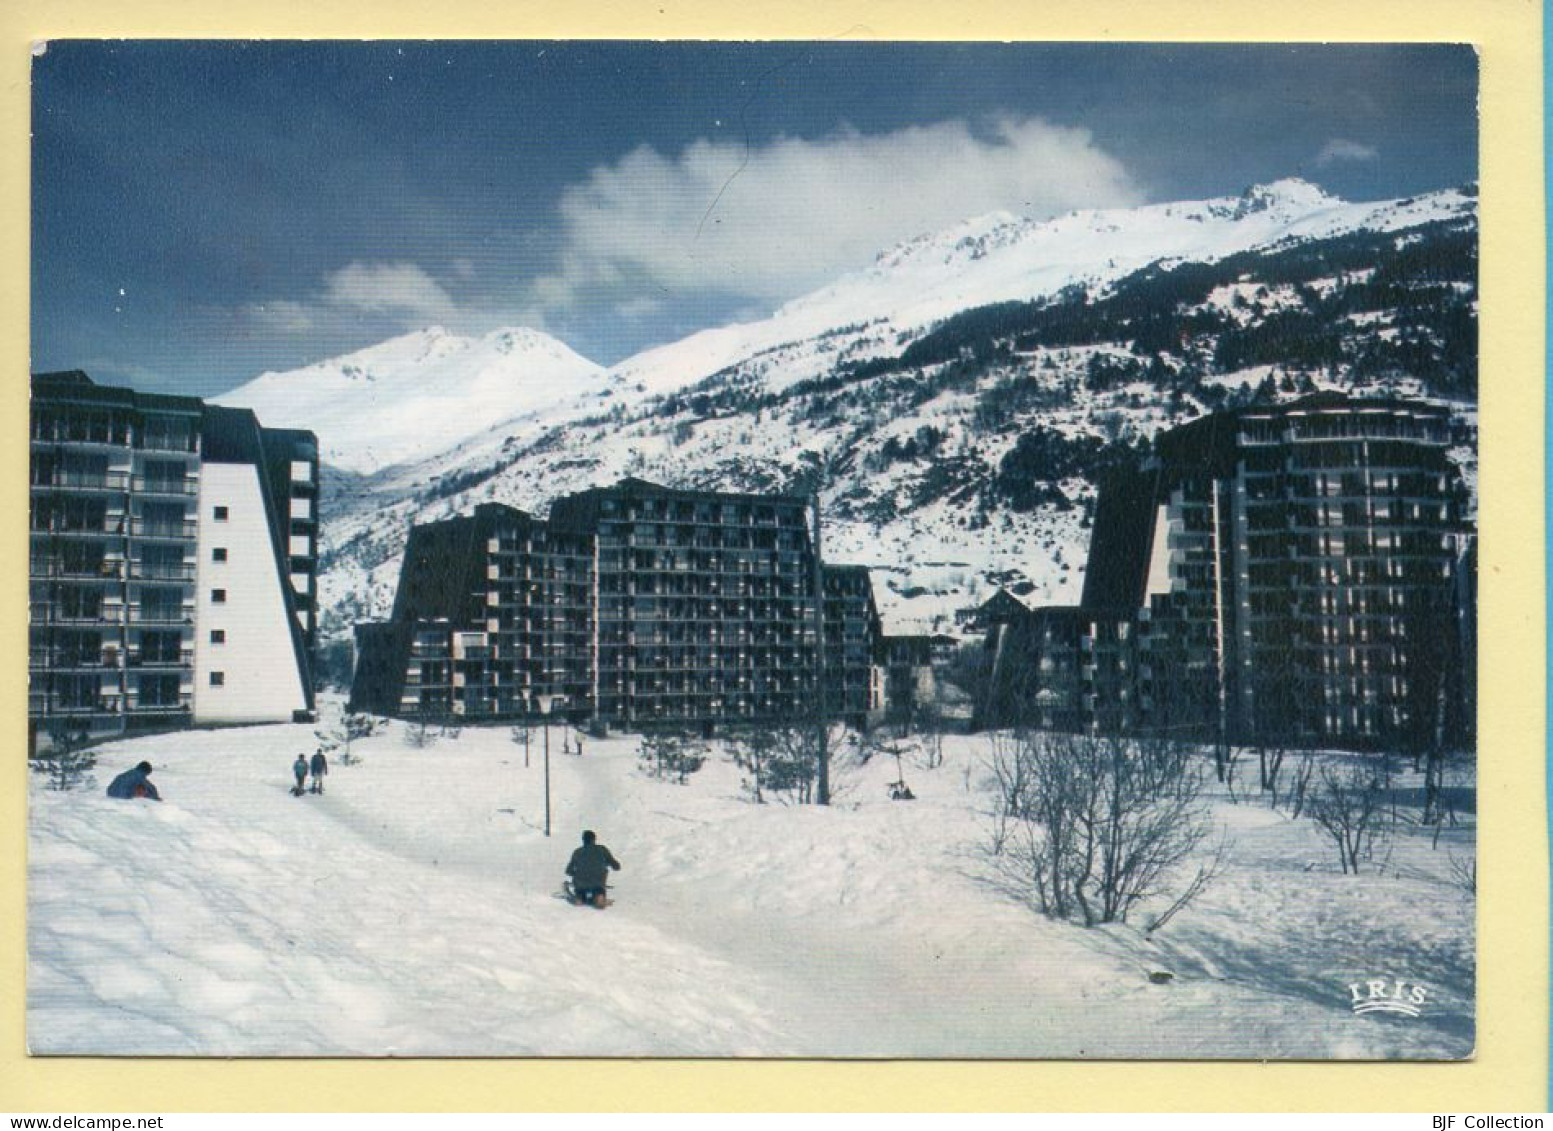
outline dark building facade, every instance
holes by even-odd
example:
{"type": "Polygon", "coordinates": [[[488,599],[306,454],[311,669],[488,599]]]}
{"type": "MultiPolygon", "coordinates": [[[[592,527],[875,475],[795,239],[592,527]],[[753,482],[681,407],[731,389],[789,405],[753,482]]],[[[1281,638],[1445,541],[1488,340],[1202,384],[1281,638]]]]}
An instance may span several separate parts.
{"type": "Polygon", "coordinates": [[[316,511],[310,494],[317,479],[316,443],[310,433],[262,429],[251,413],[208,406],[196,398],[158,395],[98,385],[80,372],[35,375],[32,381],[29,532],[29,734],[59,726],[94,737],[187,724],[286,720],[312,709],[316,511]],[[293,477],[307,478],[307,536],[303,542],[292,543],[293,477]]]}
{"type": "Polygon", "coordinates": [[[471,515],[412,527],[390,622],[356,626],[357,663],[352,698],[360,707],[409,716],[524,717],[555,713],[581,718],[592,714],[591,658],[595,644],[592,611],[595,587],[594,549],[591,537],[542,522],[515,508],[485,503],[471,515]]]}
{"type": "MultiPolygon", "coordinates": [[[[1462,669],[1470,662],[1470,586],[1461,576],[1468,535],[1464,486],[1446,451],[1452,439],[1448,409],[1420,403],[1356,399],[1325,393],[1283,405],[1217,413],[1159,436],[1152,457],[1140,468],[1115,474],[1102,485],[1082,602],[1077,611],[1041,611],[1046,618],[1076,616],[1081,679],[1076,701],[1053,680],[1052,695],[1077,706],[1080,725],[1094,729],[1411,750],[1464,739],[1472,713],[1462,669]]],[[[1034,615],[1015,635],[1031,639],[1045,632],[1034,615]]]]}
{"type": "Polygon", "coordinates": [[[885,697],[884,675],[879,660],[882,636],[881,620],[874,601],[870,576],[866,567],[826,564],[822,566],[824,595],[825,661],[826,682],[830,686],[823,702],[826,713],[854,720],[865,720],[880,709],[885,697]]]}
{"type": "Polygon", "coordinates": [[[545,523],[506,507],[482,506],[472,516],[413,528],[391,622],[359,627],[354,702],[366,709],[399,714],[416,710],[495,718],[543,714],[537,695],[545,694],[557,713],[627,729],[662,726],[704,726],[802,718],[819,710],[832,717],[866,714],[877,682],[872,669],[879,624],[865,570],[821,564],[811,538],[806,500],[792,497],[676,490],[631,479],[556,500],[545,523]],[[511,545],[511,561],[499,560],[497,546],[511,545]],[[536,570],[544,575],[546,588],[531,583],[536,570]]]}

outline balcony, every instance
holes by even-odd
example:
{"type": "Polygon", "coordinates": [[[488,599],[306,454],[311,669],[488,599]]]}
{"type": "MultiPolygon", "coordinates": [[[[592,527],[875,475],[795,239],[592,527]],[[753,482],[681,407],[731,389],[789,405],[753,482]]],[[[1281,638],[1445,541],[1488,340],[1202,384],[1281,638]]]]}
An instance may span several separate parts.
{"type": "Polygon", "coordinates": [[[194,539],[197,534],[197,522],[191,519],[179,521],[156,520],[137,517],[130,521],[130,533],[137,537],[161,539],[194,539]]]}
{"type": "Polygon", "coordinates": [[[53,671],[57,672],[118,670],[117,653],[94,654],[90,653],[29,653],[28,666],[30,671],[53,671]]]}
{"type": "Polygon", "coordinates": [[[154,653],[148,655],[134,651],[128,652],[127,661],[129,667],[137,669],[175,669],[191,667],[193,663],[193,651],[191,647],[174,652],[154,653]]]}
{"type": "Polygon", "coordinates": [[[170,715],[189,712],[192,704],[192,693],[182,693],[174,697],[159,697],[148,700],[130,696],[128,703],[129,713],[140,714],[170,715]]]}
{"type": "Polygon", "coordinates": [[[148,477],[136,476],[132,482],[134,491],[141,494],[183,497],[195,496],[198,492],[198,479],[194,477],[148,477]]]}
{"type": "Polygon", "coordinates": [[[109,536],[113,537],[122,536],[125,532],[125,522],[122,516],[109,516],[99,522],[52,526],[54,527],[33,525],[29,531],[34,538],[69,538],[78,537],[85,538],[109,536]]]}
{"type": "Polygon", "coordinates": [[[128,622],[134,625],[191,625],[194,620],[194,610],[187,606],[179,608],[164,608],[160,607],[146,608],[131,606],[128,611],[128,622]]]}
{"type": "Polygon", "coordinates": [[[35,626],[45,626],[49,625],[91,627],[123,624],[123,607],[118,605],[108,606],[95,610],[57,611],[48,605],[32,606],[29,612],[29,624],[35,626]]]}
{"type": "Polygon", "coordinates": [[[122,492],[128,488],[129,476],[124,472],[78,472],[59,470],[32,482],[33,491],[60,490],[90,492],[98,491],[111,492],[122,492]]]}
{"type": "Polygon", "coordinates": [[[134,448],[141,450],[186,453],[195,453],[199,450],[194,434],[169,435],[143,433],[135,437],[134,448]]]}
{"type": "Polygon", "coordinates": [[[88,582],[97,581],[117,581],[123,578],[123,563],[110,561],[88,564],[66,564],[51,560],[32,559],[29,563],[29,577],[33,579],[88,582]]]}
{"type": "Polygon", "coordinates": [[[176,564],[149,564],[139,561],[131,561],[130,566],[130,578],[137,580],[160,581],[194,581],[196,576],[196,568],[192,563],[176,564]]]}
{"type": "Polygon", "coordinates": [[[47,696],[39,695],[35,696],[29,695],[28,715],[56,717],[76,717],[119,713],[121,700],[115,696],[84,702],[71,702],[49,701],[47,696]]]}

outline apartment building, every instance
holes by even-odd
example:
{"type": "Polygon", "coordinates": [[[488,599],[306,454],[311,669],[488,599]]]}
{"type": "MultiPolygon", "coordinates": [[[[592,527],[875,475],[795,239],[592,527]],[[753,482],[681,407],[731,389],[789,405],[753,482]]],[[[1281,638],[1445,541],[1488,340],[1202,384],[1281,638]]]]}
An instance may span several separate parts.
{"type": "Polygon", "coordinates": [[[196,399],[98,385],[79,371],[36,375],[32,381],[29,530],[29,738],[61,726],[94,737],[172,726],[289,719],[312,710],[317,456],[311,433],[263,430],[251,414],[213,408],[196,399]]]}
{"type": "Polygon", "coordinates": [[[471,514],[411,528],[391,621],[357,626],[352,701],[363,708],[410,717],[522,717],[558,714],[581,721],[593,715],[594,547],[591,537],[540,521],[518,509],[484,503],[471,514]]]}
{"type": "Polygon", "coordinates": [[[669,489],[634,478],[556,500],[544,522],[512,508],[486,504],[470,515],[412,528],[391,621],[358,626],[353,702],[367,710],[496,718],[557,714],[625,729],[665,726],[700,728],[812,716],[861,717],[876,708],[880,681],[873,663],[879,623],[864,569],[821,564],[812,544],[808,501],[793,497],[669,489]]]}
{"type": "MultiPolygon", "coordinates": [[[[1461,576],[1470,535],[1464,486],[1446,451],[1452,442],[1448,410],[1423,403],[1322,394],[1293,402],[1213,414],[1158,436],[1153,455],[1139,468],[1114,473],[1102,486],[1081,604],[1076,611],[1040,610],[1013,632],[1027,643],[1048,635],[1059,620],[1078,654],[1078,679],[1033,677],[1055,713],[1091,729],[1409,749],[1461,740],[1472,726],[1471,682],[1462,675],[1472,650],[1471,584],[1461,576]]],[[[1007,653],[1016,666],[1029,668],[1027,648],[1007,653]]]]}

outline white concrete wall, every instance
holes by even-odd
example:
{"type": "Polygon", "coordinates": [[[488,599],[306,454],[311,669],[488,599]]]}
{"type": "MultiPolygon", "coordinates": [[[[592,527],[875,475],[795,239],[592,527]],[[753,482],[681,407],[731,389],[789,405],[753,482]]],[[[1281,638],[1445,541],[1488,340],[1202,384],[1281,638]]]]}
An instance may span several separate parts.
{"type": "Polygon", "coordinates": [[[1157,595],[1168,595],[1172,590],[1170,531],[1170,507],[1161,504],[1157,509],[1150,554],[1148,575],[1146,585],[1144,603],[1148,604],[1148,598],[1157,595]]]}
{"type": "Polygon", "coordinates": [[[292,640],[282,589],[290,580],[277,569],[257,468],[253,465],[205,463],[200,486],[196,612],[194,718],[196,724],[290,721],[294,711],[306,708],[306,698],[292,640]],[[214,546],[228,549],[225,563],[211,560],[214,546]],[[225,589],[226,602],[218,604],[211,599],[214,589],[225,589]],[[215,507],[228,507],[228,520],[215,521],[215,507]],[[225,643],[211,643],[211,630],[224,630],[225,643]],[[223,685],[211,686],[211,672],[223,673],[223,685]]]}

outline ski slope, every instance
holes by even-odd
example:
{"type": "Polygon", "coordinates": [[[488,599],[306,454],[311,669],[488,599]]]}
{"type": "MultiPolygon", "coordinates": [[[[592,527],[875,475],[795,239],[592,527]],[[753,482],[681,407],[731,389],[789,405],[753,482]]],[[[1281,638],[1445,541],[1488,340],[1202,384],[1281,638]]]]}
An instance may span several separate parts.
{"type": "Polygon", "coordinates": [[[1473,907],[1447,880],[1448,852],[1471,852],[1469,820],[1432,851],[1425,835],[1400,835],[1384,873],[1344,879],[1311,824],[1219,797],[1214,811],[1234,839],[1229,870],[1207,896],[1152,940],[1134,927],[1085,928],[1046,921],[985,883],[984,737],[949,738],[941,768],[905,767],[916,801],[888,801],[893,761],[841,759],[834,807],[755,805],[741,799],[738,769],[716,756],[684,787],[643,777],[632,738],[588,739],[584,756],[562,755],[560,729],[550,731],[554,836],[545,838],[540,731],[525,757],[506,729],[469,730],[416,750],[399,724],[355,746],[360,765],[334,765],[324,796],[290,797],[290,760],[314,746],[311,727],[277,726],[147,737],[103,747],[94,789],[54,794],[34,774],[30,818],[28,1036],[32,1052],[200,1055],[470,1055],[978,1057],[1450,1057],[1472,1050],[1473,907]],[[586,826],[622,860],[609,911],[572,907],[557,897],[565,862],[586,826]],[[1422,980],[1434,995],[1422,1018],[1351,1014],[1346,983],[1379,975],[1422,980]],[[112,773],[147,757],[166,802],[110,802],[101,792],[112,773]]]}

